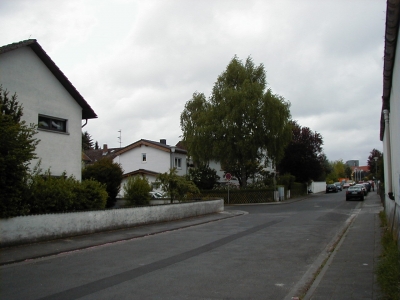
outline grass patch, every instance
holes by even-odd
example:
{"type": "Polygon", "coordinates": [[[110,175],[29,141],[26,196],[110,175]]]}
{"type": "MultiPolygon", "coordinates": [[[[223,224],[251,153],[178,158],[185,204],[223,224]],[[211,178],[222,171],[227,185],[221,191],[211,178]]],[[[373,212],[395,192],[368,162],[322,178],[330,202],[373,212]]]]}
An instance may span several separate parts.
{"type": "Polygon", "coordinates": [[[382,247],[382,253],[379,260],[376,273],[377,275],[377,280],[383,294],[383,299],[400,299],[400,252],[397,245],[397,241],[393,237],[393,235],[388,226],[386,215],[382,210],[379,215],[381,222],[381,227],[383,227],[383,232],[381,241],[382,247]]]}

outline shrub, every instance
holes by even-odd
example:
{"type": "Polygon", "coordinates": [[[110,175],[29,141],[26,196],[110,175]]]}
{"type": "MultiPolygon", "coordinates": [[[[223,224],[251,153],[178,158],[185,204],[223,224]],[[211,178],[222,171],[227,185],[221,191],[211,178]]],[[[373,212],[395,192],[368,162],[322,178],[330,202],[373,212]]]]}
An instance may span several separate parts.
{"type": "Polygon", "coordinates": [[[80,184],[75,186],[74,192],[75,192],[76,201],[74,202],[73,209],[76,210],[102,209],[104,209],[106,206],[108,195],[106,190],[106,186],[97,181],[90,179],[92,180],[83,180],[80,184]]]}
{"type": "Polygon", "coordinates": [[[23,107],[18,103],[16,93],[11,97],[8,96],[8,92],[0,86],[0,218],[11,217],[27,213],[28,208],[26,202],[26,180],[28,173],[28,167],[31,159],[35,158],[34,152],[39,140],[35,139],[36,128],[34,124],[27,125],[25,121],[21,120],[23,113],[23,107]]]}
{"type": "Polygon", "coordinates": [[[80,182],[72,176],[68,177],[65,175],[58,177],[51,176],[50,170],[43,175],[36,174],[30,178],[29,184],[28,193],[29,194],[27,202],[29,206],[31,214],[39,214],[61,212],[94,209],[104,209],[107,201],[107,193],[104,185],[94,180],[85,180],[80,182]]]}
{"type": "Polygon", "coordinates": [[[216,174],[216,171],[208,166],[207,166],[202,165],[197,168],[190,168],[189,171],[189,179],[193,181],[196,186],[201,190],[211,190],[218,181],[220,177],[216,174]]]}
{"type": "Polygon", "coordinates": [[[82,179],[93,179],[101,183],[105,184],[108,195],[106,207],[113,207],[116,202],[116,198],[120,190],[120,184],[121,186],[123,172],[121,167],[119,163],[115,163],[109,158],[104,158],[91,165],[88,165],[82,172],[82,179]]]}
{"type": "Polygon", "coordinates": [[[134,177],[129,177],[126,183],[123,187],[124,193],[124,198],[128,201],[129,205],[145,205],[149,203],[150,197],[149,193],[152,189],[152,188],[148,181],[146,177],[140,176],[132,176],[134,177]]]}
{"type": "Polygon", "coordinates": [[[286,190],[287,188],[289,191],[292,187],[293,183],[294,183],[296,178],[292,175],[290,173],[286,173],[283,175],[279,176],[278,181],[278,185],[284,185],[286,190]]]}
{"type": "Polygon", "coordinates": [[[29,194],[28,203],[31,214],[42,214],[44,213],[70,211],[75,200],[74,187],[77,184],[75,178],[63,176],[56,178],[58,177],[51,176],[50,170],[43,175],[37,175],[33,176],[29,185],[29,194]]]}
{"type": "Polygon", "coordinates": [[[177,175],[177,171],[176,168],[172,168],[169,172],[163,173],[158,175],[157,178],[156,183],[161,186],[162,190],[167,193],[171,200],[171,204],[176,199],[184,200],[188,198],[192,195],[197,195],[201,192],[192,181],[186,179],[185,176],[181,176],[177,175]]]}

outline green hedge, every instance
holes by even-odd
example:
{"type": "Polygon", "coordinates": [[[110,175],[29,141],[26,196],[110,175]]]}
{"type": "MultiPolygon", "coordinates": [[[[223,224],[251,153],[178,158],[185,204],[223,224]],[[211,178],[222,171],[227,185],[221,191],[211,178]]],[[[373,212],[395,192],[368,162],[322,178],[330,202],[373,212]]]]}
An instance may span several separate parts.
{"type": "MultiPolygon", "coordinates": [[[[243,190],[233,189],[229,189],[229,204],[238,204],[259,203],[272,202],[274,201],[273,197],[274,193],[274,189],[259,189],[257,190],[253,189],[243,190]]],[[[225,204],[228,204],[228,191],[226,190],[221,191],[215,190],[211,190],[209,191],[201,191],[201,197],[206,198],[223,198],[225,204]]]]}
{"type": "MultiPolygon", "coordinates": [[[[265,189],[229,189],[229,204],[242,204],[259,203],[274,202],[274,188],[267,188],[265,189]]],[[[197,198],[223,198],[225,204],[228,204],[228,190],[203,190],[200,195],[197,196],[197,198]]],[[[292,199],[293,198],[299,197],[307,194],[307,190],[305,184],[299,183],[291,183],[290,195],[292,199]]],[[[285,200],[286,196],[287,187],[285,187],[285,200]]]]}
{"type": "Polygon", "coordinates": [[[81,182],[78,181],[72,177],[61,177],[59,178],[48,175],[43,176],[37,175],[32,178],[28,187],[27,205],[29,208],[29,214],[39,214],[60,212],[75,211],[94,209],[104,209],[106,205],[107,197],[108,196],[104,185],[94,180],[85,180],[81,182]]]}

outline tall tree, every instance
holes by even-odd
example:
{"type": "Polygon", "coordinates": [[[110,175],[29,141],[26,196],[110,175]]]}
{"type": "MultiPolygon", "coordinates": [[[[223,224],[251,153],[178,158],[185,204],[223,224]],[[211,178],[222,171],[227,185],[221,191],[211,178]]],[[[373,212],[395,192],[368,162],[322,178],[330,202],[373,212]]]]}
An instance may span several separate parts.
{"type": "Polygon", "coordinates": [[[259,169],[261,162],[265,161],[265,156],[275,161],[279,161],[283,155],[285,146],[290,140],[291,127],[289,123],[290,119],[290,104],[282,97],[271,92],[267,87],[265,70],[263,65],[255,66],[252,59],[248,57],[245,64],[235,56],[230,62],[224,72],[218,77],[208,101],[203,93],[194,93],[193,98],[186,103],[185,108],[181,115],[181,128],[183,132],[183,138],[189,153],[195,161],[206,163],[212,160],[220,162],[224,169],[238,178],[241,186],[246,186],[248,178],[259,169]]]}
{"type": "Polygon", "coordinates": [[[380,162],[383,158],[383,153],[378,150],[374,148],[375,149],[371,150],[370,154],[368,157],[367,163],[369,167],[370,171],[375,177],[379,177],[379,170],[380,162]],[[373,159],[377,156],[377,160],[373,159]],[[374,173],[378,172],[378,174],[376,174],[374,173]]]}
{"type": "Polygon", "coordinates": [[[93,140],[90,134],[86,131],[82,133],[82,149],[85,150],[93,149],[94,145],[93,140]]]}
{"type": "Polygon", "coordinates": [[[297,182],[306,182],[310,180],[322,180],[324,176],[324,161],[326,161],[326,157],[322,151],[323,139],[319,133],[311,131],[311,128],[300,126],[296,121],[292,121],[292,140],[286,148],[284,157],[283,158],[279,165],[279,169],[280,173],[289,173],[295,176],[297,182]]]}
{"type": "Polygon", "coordinates": [[[15,93],[10,99],[8,91],[3,89],[0,84],[0,217],[12,217],[24,212],[26,189],[26,179],[30,162],[35,156],[34,152],[39,141],[34,136],[36,133],[36,125],[32,124],[28,125],[21,119],[23,115],[23,109],[17,100],[17,96],[15,93]]]}

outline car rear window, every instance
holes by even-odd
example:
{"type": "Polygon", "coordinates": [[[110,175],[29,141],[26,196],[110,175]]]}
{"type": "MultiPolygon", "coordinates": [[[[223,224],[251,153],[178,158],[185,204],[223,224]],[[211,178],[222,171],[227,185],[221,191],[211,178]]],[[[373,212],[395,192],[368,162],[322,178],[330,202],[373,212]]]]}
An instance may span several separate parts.
{"type": "Polygon", "coordinates": [[[362,188],[360,187],[355,186],[351,186],[350,185],[349,190],[359,190],[362,188]]]}

